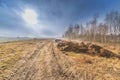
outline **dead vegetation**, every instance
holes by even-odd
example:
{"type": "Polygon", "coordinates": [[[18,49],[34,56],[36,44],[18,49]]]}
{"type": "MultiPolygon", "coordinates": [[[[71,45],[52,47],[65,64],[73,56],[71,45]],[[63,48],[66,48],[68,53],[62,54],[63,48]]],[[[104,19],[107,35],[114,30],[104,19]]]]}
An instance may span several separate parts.
{"type": "Polygon", "coordinates": [[[113,52],[103,48],[103,47],[96,45],[97,44],[87,43],[86,44],[83,42],[78,43],[76,42],[62,40],[57,41],[57,44],[58,42],[57,47],[62,51],[66,51],[70,52],[71,51],[79,53],[82,53],[94,56],[99,56],[108,58],[115,57],[119,58],[120,60],[120,55],[118,55],[114,53],[113,52]]]}
{"type": "MultiPolygon", "coordinates": [[[[118,80],[120,79],[119,75],[120,77],[120,72],[119,74],[120,68],[120,60],[117,58],[106,58],[98,56],[90,56],[92,55],[88,53],[87,55],[87,53],[79,52],[79,53],[72,51],[60,51],[64,54],[62,55],[67,55],[68,57],[68,59],[66,60],[71,61],[69,60],[70,58],[73,59],[75,64],[70,64],[75,66],[70,68],[71,70],[72,68],[72,72],[74,72],[76,77],[73,79],[77,80],[81,79],[82,76],[83,80],[110,80],[110,79],[114,80],[118,80]],[[79,76],[82,75],[81,77],[79,76]]],[[[63,63],[65,60],[64,58],[64,60],[63,63]]],[[[59,48],[58,49],[59,51],[59,48]]]]}
{"type": "Polygon", "coordinates": [[[17,62],[19,62],[20,59],[28,56],[25,56],[33,51],[35,46],[36,46],[36,42],[39,42],[37,41],[33,40],[35,41],[17,41],[13,42],[1,43],[0,46],[0,80],[4,79],[8,76],[10,76],[8,75],[12,72],[11,68],[12,70],[12,66],[13,68],[14,66],[17,62]]]}
{"type": "MultiPolygon", "coordinates": [[[[75,42],[76,43],[69,41],[64,41],[58,40],[57,43],[60,43],[65,42],[64,44],[60,44],[59,46],[68,45],[72,46],[72,50],[66,49],[68,51],[60,51],[64,49],[59,50],[58,45],[51,40],[34,40],[32,41],[21,41],[17,42],[5,43],[0,46],[0,80],[109,80],[111,79],[116,80],[120,80],[120,60],[117,58],[108,58],[100,57],[97,55],[95,56],[93,52],[93,54],[87,53],[89,50],[87,52],[83,50],[89,47],[86,46],[88,45],[90,46],[89,48],[91,49],[94,47],[91,43],[87,43],[87,44],[83,42],[79,43],[79,44],[75,42]],[[81,50],[78,49],[80,48],[73,48],[75,47],[79,47],[80,45],[81,50]],[[80,53],[78,51],[81,51],[81,54],[77,54],[80,53]],[[79,50],[76,52],[73,51],[77,50],[79,50]]],[[[98,49],[99,49],[99,47],[95,48],[98,49]]]]}

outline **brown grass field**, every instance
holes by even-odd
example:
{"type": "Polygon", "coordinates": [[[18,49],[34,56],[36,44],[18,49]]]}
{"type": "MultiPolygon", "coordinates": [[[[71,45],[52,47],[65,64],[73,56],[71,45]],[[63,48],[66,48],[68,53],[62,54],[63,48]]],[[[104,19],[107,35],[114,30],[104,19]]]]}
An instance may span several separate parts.
{"type": "MultiPolygon", "coordinates": [[[[5,43],[1,43],[0,46],[0,80],[120,80],[120,59],[115,57],[106,58],[106,57],[97,56],[89,55],[85,53],[80,52],[68,51],[62,51],[57,48],[57,43],[53,40],[52,39],[48,40],[42,39],[44,40],[34,40],[18,41],[5,43]]],[[[119,50],[116,50],[118,51],[114,54],[118,54],[119,56],[119,50]]]]}

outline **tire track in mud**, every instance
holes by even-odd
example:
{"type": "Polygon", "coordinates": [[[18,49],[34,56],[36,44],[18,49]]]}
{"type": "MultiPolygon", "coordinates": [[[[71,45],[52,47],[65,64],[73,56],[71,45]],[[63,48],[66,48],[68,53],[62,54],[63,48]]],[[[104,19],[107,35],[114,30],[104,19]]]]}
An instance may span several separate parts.
{"type": "Polygon", "coordinates": [[[42,48],[41,54],[38,61],[37,62],[36,67],[37,65],[37,72],[33,75],[35,76],[30,77],[32,78],[28,80],[50,80],[48,79],[52,76],[51,75],[49,67],[49,63],[48,65],[50,59],[49,54],[51,50],[51,45],[53,43],[50,43],[50,44],[45,46],[43,50],[42,48]]]}

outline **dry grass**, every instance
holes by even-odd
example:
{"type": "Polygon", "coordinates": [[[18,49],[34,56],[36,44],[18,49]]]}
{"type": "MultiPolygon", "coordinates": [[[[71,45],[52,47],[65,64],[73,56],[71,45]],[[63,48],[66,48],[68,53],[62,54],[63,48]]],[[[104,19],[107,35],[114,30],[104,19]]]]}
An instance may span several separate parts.
{"type": "Polygon", "coordinates": [[[96,56],[92,56],[84,54],[85,53],[81,54],[80,54],[72,52],[66,52],[66,54],[77,62],[78,66],[77,69],[78,67],[78,71],[80,68],[80,72],[82,70],[84,70],[91,74],[91,77],[95,78],[93,79],[96,80],[112,80],[110,79],[115,80],[120,80],[120,60],[116,58],[105,58],[96,56]]]}
{"type": "MultiPolygon", "coordinates": [[[[76,65],[75,64],[75,68],[76,69],[72,68],[72,72],[76,72],[80,74],[83,72],[83,74],[87,77],[82,79],[88,80],[87,79],[89,78],[89,80],[120,80],[120,59],[117,57],[110,57],[110,58],[98,56],[89,55],[89,53],[83,52],[81,51],[77,52],[73,50],[71,51],[72,50],[65,51],[67,50],[62,49],[63,54],[64,54],[70,58],[71,58],[75,61],[76,65]]],[[[106,54],[103,54],[105,57],[107,53],[108,55],[108,52],[113,52],[108,50],[111,50],[106,47],[102,46],[100,47],[104,50],[107,50],[107,52],[102,52],[106,54]]],[[[102,50],[101,49],[97,49],[98,52],[101,52],[98,50],[102,50]]],[[[119,54],[115,53],[113,54],[117,55],[119,54]]],[[[95,48],[97,48],[97,47],[96,45],[95,48]]],[[[95,52],[96,53],[97,55],[97,52],[95,52]]],[[[69,49],[71,49],[70,47],[69,49]]],[[[99,45],[98,47],[99,48],[99,45]]]]}
{"type": "Polygon", "coordinates": [[[109,58],[104,57],[96,56],[89,55],[85,53],[78,53],[71,51],[73,52],[68,52],[60,51],[56,46],[56,42],[54,46],[49,43],[43,44],[44,46],[43,48],[41,44],[42,41],[38,40],[31,40],[29,41],[23,41],[7,43],[0,44],[0,80],[6,79],[7,80],[49,80],[112,80],[120,80],[120,61],[119,59],[115,57],[109,58]],[[39,46],[38,46],[35,44],[39,42],[39,46]]]}
{"type": "Polygon", "coordinates": [[[0,46],[0,80],[8,76],[11,72],[11,70],[15,63],[17,63],[21,58],[25,57],[26,54],[31,53],[31,50],[32,52],[33,48],[36,44],[37,40],[36,41],[34,40],[35,41],[29,40],[31,41],[20,41],[5,43],[1,43],[0,46]]]}

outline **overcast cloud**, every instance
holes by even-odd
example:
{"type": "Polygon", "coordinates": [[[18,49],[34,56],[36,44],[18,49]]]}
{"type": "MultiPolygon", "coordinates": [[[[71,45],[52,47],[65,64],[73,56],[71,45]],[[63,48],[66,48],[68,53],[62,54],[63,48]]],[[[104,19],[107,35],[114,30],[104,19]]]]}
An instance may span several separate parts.
{"type": "Polygon", "coordinates": [[[11,37],[22,36],[30,37],[28,36],[37,37],[59,37],[67,28],[69,24],[73,24],[77,23],[79,24],[82,22],[84,22],[92,18],[93,15],[97,13],[101,15],[103,15],[112,10],[116,10],[120,11],[120,0],[0,0],[0,36],[7,36],[11,37]],[[37,15],[37,20],[39,21],[35,24],[31,24],[33,25],[26,23],[26,22],[22,16],[24,13],[26,9],[30,9],[34,11],[37,15]]]}

